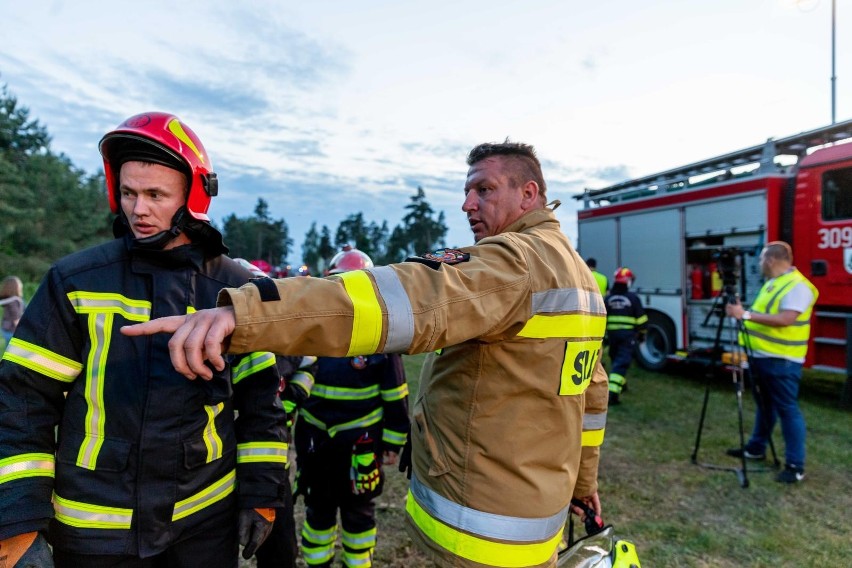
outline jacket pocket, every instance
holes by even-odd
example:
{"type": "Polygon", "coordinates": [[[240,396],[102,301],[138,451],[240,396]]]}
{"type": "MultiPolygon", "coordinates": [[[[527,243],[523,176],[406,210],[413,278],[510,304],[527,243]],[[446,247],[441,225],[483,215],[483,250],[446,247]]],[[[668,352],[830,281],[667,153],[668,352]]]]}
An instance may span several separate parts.
{"type": "Polygon", "coordinates": [[[416,429],[412,434],[420,438],[421,447],[425,448],[429,463],[429,468],[428,472],[430,476],[439,476],[448,473],[450,470],[444,451],[442,443],[432,432],[429,425],[429,421],[422,406],[420,412],[416,412],[413,417],[416,429]]]}
{"type": "Polygon", "coordinates": [[[81,448],[86,445],[83,458],[93,460],[95,471],[120,472],[126,469],[132,445],[129,441],[113,438],[103,438],[99,440],[86,437],[84,433],[63,431],[61,437],[59,446],[56,456],[57,461],[65,464],[78,465],[78,461],[81,457],[81,448]]]}

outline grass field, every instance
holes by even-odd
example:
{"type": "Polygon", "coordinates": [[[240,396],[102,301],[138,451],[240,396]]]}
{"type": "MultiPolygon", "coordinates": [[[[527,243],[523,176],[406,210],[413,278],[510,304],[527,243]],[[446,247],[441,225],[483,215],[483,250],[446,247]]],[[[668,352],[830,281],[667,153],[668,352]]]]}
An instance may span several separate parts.
{"type": "MultiPolygon", "coordinates": [[[[801,405],[808,425],[806,481],[793,487],[774,482],[774,471],[749,473],[750,487],[743,489],[734,473],[703,468],[691,462],[706,380],[693,374],[655,374],[633,367],[629,374],[629,391],[623,395],[623,404],[610,409],[600,472],[600,489],[605,521],[614,524],[618,535],[635,542],[643,567],[847,566],[852,552],[852,445],[852,413],[837,407],[843,377],[810,374],[803,380],[801,405]]],[[[379,537],[374,566],[421,568],[434,566],[413,548],[403,528],[406,479],[391,467],[385,492],[377,501],[379,537]]],[[[698,461],[737,468],[738,461],[724,456],[725,449],[739,444],[736,397],[730,377],[722,376],[711,381],[709,404],[698,461]]],[[[421,356],[405,358],[413,399],[417,391],[421,356]]],[[[748,394],[744,398],[746,435],[753,421],[754,404],[748,394]]],[[[775,443],[783,463],[783,440],[777,430],[775,443]]],[[[301,521],[302,503],[297,504],[297,518],[301,521]]]]}

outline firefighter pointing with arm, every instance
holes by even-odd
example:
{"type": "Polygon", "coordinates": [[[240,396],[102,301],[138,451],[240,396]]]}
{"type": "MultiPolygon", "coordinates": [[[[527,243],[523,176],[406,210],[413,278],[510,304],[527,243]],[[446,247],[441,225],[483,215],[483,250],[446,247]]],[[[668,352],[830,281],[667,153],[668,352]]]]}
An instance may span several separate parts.
{"type": "Polygon", "coordinates": [[[258,349],[336,357],[389,353],[430,353],[426,359],[413,415],[411,484],[406,504],[408,533],[440,566],[554,567],[572,496],[592,504],[598,512],[597,469],[606,416],[607,396],[606,375],[599,362],[607,315],[597,283],[561,231],[552,209],[546,206],[546,186],[532,146],[508,142],[478,145],[469,154],[463,205],[477,244],[458,250],[445,249],[387,266],[353,271],[321,279],[289,279],[223,291],[218,309],[182,318],[154,321],[124,330],[128,334],[175,332],[169,346],[176,369],[190,378],[211,376],[205,360],[217,368],[223,364],[222,353],[258,349]]]}
{"type": "Polygon", "coordinates": [[[218,183],[202,143],[187,125],[172,115],[152,112],[131,117],[101,139],[109,202],[115,218],[115,240],[63,258],[49,269],[0,362],[0,551],[7,565],[51,565],[43,534],[49,530],[55,564],[60,567],[216,566],[237,568],[239,539],[249,552],[261,542],[269,527],[273,508],[282,507],[287,484],[287,450],[286,415],[277,398],[278,375],[272,353],[248,352],[222,360],[205,382],[187,382],[170,364],[166,337],[131,337],[118,333],[121,325],[213,307],[220,288],[247,283],[251,274],[226,257],[221,235],[210,224],[206,213],[218,183]]]}

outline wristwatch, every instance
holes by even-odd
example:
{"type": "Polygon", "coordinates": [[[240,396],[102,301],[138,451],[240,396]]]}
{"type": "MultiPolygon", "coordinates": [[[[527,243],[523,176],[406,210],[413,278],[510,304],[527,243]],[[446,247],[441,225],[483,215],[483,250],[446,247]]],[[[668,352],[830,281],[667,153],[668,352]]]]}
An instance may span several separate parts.
{"type": "Polygon", "coordinates": [[[741,317],[742,320],[744,321],[748,321],[752,319],[752,315],[751,312],[746,310],[747,311],[744,311],[741,317]]]}

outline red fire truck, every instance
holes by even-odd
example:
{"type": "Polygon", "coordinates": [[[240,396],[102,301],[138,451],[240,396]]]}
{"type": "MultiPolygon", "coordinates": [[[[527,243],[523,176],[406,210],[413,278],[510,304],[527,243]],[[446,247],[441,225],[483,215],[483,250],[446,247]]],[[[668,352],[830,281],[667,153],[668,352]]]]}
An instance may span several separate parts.
{"type": "Polygon", "coordinates": [[[736,330],[728,318],[720,318],[720,299],[735,292],[746,306],[754,299],[762,283],[758,255],[764,243],[780,239],[792,244],[795,266],[820,290],[814,314],[807,366],[844,373],[847,367],[847,322],[852,314],[852,119],[666,171],[599,189],[588,189],[576,197],[584,205],[578,213],[578,248],[584,258],[595,257],[600,271],[611,275],[618,266],[629,266],[637,276],[633,289],[641,296],[649,318],[648,334],[636,352],[639,363],[648,369],[661,369],[672,359],[688,359],[698,353],[735,341],[736,330]]]}

